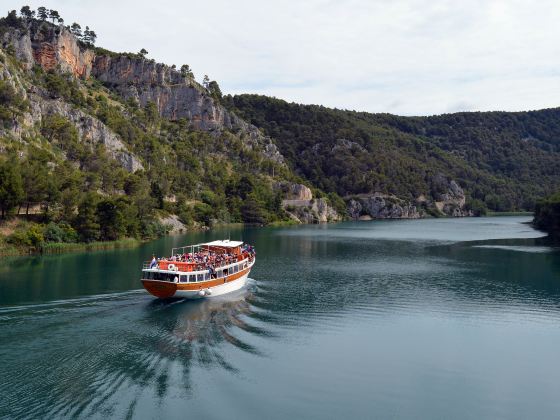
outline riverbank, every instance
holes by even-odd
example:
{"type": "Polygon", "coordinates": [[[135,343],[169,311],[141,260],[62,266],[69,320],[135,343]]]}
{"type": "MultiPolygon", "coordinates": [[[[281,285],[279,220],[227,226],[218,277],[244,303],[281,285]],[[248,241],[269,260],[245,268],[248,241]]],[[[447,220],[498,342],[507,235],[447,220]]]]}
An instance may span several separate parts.
{"type": "Polygon", "coordinates": [[[46,243],[42,244],[37,247],[27,247],[17,246],[9,244],[4,241],[0,242],[0,257],[19,256],[44,255],[50,255],[81,252],[89,252],[93,251],[132,248],[141,245],[144,241],[132,238],[126,238],[114,241],[106,241],[86,243],[46,243]]]}

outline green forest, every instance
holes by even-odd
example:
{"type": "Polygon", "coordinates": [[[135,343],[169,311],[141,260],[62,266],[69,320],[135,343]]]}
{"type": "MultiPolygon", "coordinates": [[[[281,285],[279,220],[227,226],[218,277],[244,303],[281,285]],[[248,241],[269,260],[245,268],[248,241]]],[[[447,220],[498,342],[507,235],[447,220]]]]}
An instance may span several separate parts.
{"type": "Polygon", "coordinates": [[[538,228],[550,234],[556,240],[560,239],[560,192],[538,201],[536,205],[533,224],[538,228]]]}
{"type": "Polygon", "coordinates": [[[327,192],[335,192],[344,197],[377,191],[411,199],[420,195],[433,196],[439,188],[436,174],[441,173],[457,181],[469,196],[471,204],[482,205],[493,211],[508,211],[533,210],[538,199],[560,189],[560,109],[513,113],[503,112],[480,112],[449,114],[431,117],[406,117],[331,109],[314,105],[300,105],[269,97],[257,95],[226,96],[223,103],[274,138],[280,150],[292,165],[297,174],[327,192]]]}

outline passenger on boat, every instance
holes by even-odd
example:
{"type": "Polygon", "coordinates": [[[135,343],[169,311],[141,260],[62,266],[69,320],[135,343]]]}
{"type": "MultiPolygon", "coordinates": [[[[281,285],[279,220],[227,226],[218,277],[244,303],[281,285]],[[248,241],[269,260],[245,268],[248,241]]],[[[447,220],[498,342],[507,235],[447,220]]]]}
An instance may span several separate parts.
{"type": "Polygon", "coordinates": [[[158,263],[154,254],[150,264],[150,269],[157,267],[158,263]]]}

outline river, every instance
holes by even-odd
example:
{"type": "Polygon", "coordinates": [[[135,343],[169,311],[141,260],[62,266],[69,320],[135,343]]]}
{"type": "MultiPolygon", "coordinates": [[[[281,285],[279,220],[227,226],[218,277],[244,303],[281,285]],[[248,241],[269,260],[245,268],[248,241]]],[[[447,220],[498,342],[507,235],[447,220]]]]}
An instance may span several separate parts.
{"type": "Polygon", "coordinates": [[[0,418],[132,418],[276,419],[405,418],[504,419],[553,418],[560,412],[560,363],[560,249],[552,247],[526,223],[529,217],[476,218],[356,222],[283,228],[241,228],[169,237],[133,249],[2,260],[0,278],[0,418]],[[229,296],[194,302],[161,302],[143,291],[139,282],[140,266],[152,253],[167,254],[172,246],[226,237],[255,244],[258,257],[247,288],[229,296]]]}

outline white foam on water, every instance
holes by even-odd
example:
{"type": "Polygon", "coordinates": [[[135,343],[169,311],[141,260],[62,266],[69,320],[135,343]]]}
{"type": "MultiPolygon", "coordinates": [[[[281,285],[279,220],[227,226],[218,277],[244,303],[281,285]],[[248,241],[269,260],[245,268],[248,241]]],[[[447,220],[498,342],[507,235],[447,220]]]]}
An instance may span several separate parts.
{"type": "Polygon", "coordinates": [[[509,251],[523,252],[532,253],[544,253],[553,252],[554,248],[542,246],[519,246],[497,245],[475,245],[474,248],[480,248],[497,249],[509,251]]]}

